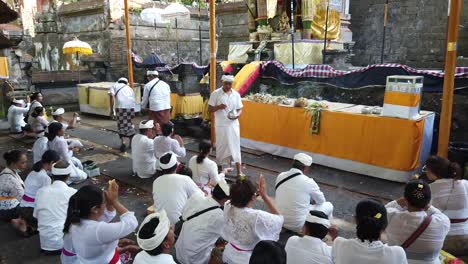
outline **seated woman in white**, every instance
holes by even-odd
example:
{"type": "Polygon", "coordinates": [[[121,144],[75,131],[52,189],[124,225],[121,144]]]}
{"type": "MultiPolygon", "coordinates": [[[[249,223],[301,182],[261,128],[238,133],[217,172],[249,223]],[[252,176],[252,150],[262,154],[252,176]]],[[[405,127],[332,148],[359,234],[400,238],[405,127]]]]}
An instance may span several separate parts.
{"type": "Polygon", "coordinates": [[[468,181],[460,178],[463,176],[461,167],[456,163],[452,163],[447,159],[437,156],[433,156],[426,161],[427,175],[429,179],[434,182],[430,184],[432,195],[432,205],[440,210],[449,218],[451,223],[450,230],[445,240],[443,249],[448,252],[457,256],[468,255],[468,181]]]}
{"type": "Polygon", "coordinates": [[[387,236],[389,245],[401,245],[406,252],[409,264],[439,264],[439,253],[442,248],[446,236],[450,228],[450,220],[438,209],[430,205],[431,197],[431,190],[428,184],[420,180],[410,181],[406,186],[403,197],[386,205],[389,223],[387,230],[387,236]],[[426,228],[421,229],[422,225],[426,228]]]}
{"type": "Polygon", "coordinates": [[[210,142],[204,140],[199,143],[199,154],[192,157],[189,161],[188,166],[192,172],[192,179],[202,190],[209,191],[216,185],[220,179],[224,179],[225,175],[225,172],[221,173],[218,173],[218,165],[213,161],[208,158],[212,150],[212,146],[210,142]]]}
{"type": "Polygon", "coordinates": [[[329,232],[332,239],[335,239],[337,233],[335,228],[331,228],[331,225],[327,215],[320,211],[310,211],[306,218],[303,228],[304,237],[294,236],[290,237],[287,242],[285,248],[287,255],[287,263],[292,264],[333,264],[331,250],[331,246],[328,246],[323,240],[329,232]]]}
{"type": "Polygon", "coordinates": [[[31,116],[32,120],[31,125],[32,131],[37,134],[43,133],[42,132],[46,129],[49,124],[50,123],[46,120],[45,115],[44,108],[42,107],[37,107],[32,111],[31,116]]]}
{"type": "Polygon", "coordinates": [[[72,165],[73,170],[69,180],[67,183],[78,183],[83,181],[87,178],[87,174],[83,171],[83,167],[80,160],[73,156],[73,151],[75,148],[68,145],[67,141],[64,138],[65,131],[62,124],[57,122],[49,124],[48,131],[48,145],[50,150],[54,150],[60,155],[60,159],[65,161],[72,165]]]}
{"type": "Polygon", "coordinates": [[[346,239],[338,236],[334,241],[332,248],[332,253],[333,263],[338,264],[353,264],[370,263],[393,264],[406,264],[407,260],[404,250],[398,246],[388,246],[381,241],[381,235],[387,226],[387,213],[384,205],[376,200],[361,200],[356,207],[355,219],[357,226],[357,238],[351,239],[346,239]]]}
{"type": "Polygon", "coordinates": [[[33,213],[35,206],[35,201],[36,195],[39,189],[43,187],[51,185],[52,181],[48,173],[51,171],[53,164],[60,160],[60,158],[57,152],[50,150],[43,153],[42,160],[34,164],[31,172],[27,176],[24,182],[24,194],[20,203],[20,210],[21,218],[26,221],[27,229],[36,230],[37,228],[37,220],[33,217],[33,213]]]}
{"type": "Polygon", "coordinates": [[[109,263],[115,264],[120,263],[118,248],[117,250],[119,239],[126,237],[137,228],[138,224],[137,220],[133,212],[129,212],[118,200],[118,195],[119,187],[114,180],[109,182],[109,187],[107,192],[103,192],[99,187],[91,185],[85,186],[79,189],[70,199],[64,230],[65,233],[69,233],[71,237],[73,250],[81,264],[82,263],[96,264],[109,263]],[[99,221],[106,209],[107,203],[111,204],[120,216],[120,221],[111,223],[99,221]]]}
{"type": "Polygon", "coordinates": [[[265,178],[261,175],[257,186],[243,175],[241,175],[238,181],[232,185],[230,190],[231,200],[225,204],[224,215],[224,219],[225,223],[223,231],[223,238],[229,242],[224,251],[223,256],[223,262],[230,264],[243,264],[248,263],[253,250],[257,243],[263,240],[269,240],[278,241],[284,219],[279,213],[271,199],[266,192],[265,178]],[[252,209],[257,197],[257,187],[258,193],[262,198],[266,205],[270,213],[260,210],[252,209]]]}
{"type": "Polygon", "coordinates": [[[33,156],[33,160],[34,164],[42,160],[42,156],[48,149],[48,138],[46,137],[44,132],[41,133],[35,135],[38,137],[34,143],[32,148],[33,156]]]}
{"type": "Polygon", "coordinates": [[[165,210],[161,210],[161,211],[148,215],[142,223],[137,235],[137,241],[139,246],[143,251],[137,254],[133,263],[136,264],[152,264],[156,263],[167,264],[176,264],[171,254],[171,250],[175,242],[175,237],[174,232],[166,213],[165,210]]]}

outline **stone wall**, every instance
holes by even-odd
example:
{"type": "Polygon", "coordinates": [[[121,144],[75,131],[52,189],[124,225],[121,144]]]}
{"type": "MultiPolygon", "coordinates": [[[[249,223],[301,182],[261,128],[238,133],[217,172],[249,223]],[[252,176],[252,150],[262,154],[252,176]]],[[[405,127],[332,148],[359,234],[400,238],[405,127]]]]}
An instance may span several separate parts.
{"type": "Polygon", "coordinates": [[[216,29],[218,37],[218,44],[217,60],[227,60],[229,52],[229,43],[234,42],[249,41],[248,14],[248,12],[244,2],[236,2],[232,3],[225,3],[221,5],[218,5],[216,10],[217,14],[216,25],[216,29]]]}
{"type": "MultiPolygon", "coordinates": [[[[447,24],[447,9],[448,1],[436,0],[389,0],[389,8],[384,63],[402,63],[413,67],[426,68],[440,68],[444,65],[447,24]]],[[[354,65],[366,65],[380,62],[380,57],[382,42],[384,5],[385,1],[377,0],[356,0],[350,2],[351,24],[355,43],[354,50],[355,56],[353,61],[354,65]]],[[[460,27],[459,55],[468,54],[468,29],[460,27]]],[[[468,6],[463,5],[461,24],[466,24],[468,19],[468,6]]]]}

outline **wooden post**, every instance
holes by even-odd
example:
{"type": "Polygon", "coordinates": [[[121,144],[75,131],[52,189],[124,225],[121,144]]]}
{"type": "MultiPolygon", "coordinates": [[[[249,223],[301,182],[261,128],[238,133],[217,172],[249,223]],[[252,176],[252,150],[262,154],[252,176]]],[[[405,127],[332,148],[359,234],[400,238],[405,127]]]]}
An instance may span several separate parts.
{"type": "Polygon", "coordinates": [[[448,157],[448,147],[450,138],[450,134],[452,117],[452,112],[454,88],[454,84],[456,64],[456,56],[459,26],[461,10],[462,0],[451,0],[449,3],[450,7],[449,24],[448,28],[446,57],[445,66],[445,73],[443,91],[441,115],[439,129],[438,151],[438,155],[444,157],[448,157]]]}
{"type": "MultiPolygon", "coordinates": [[[[209,83],[210,87],[210,93],[214,92],[216,88],[216,54],[216,29],[215,4],[215,0],[209,0],[209,20],[210,42],[210,79],[209,83]]],[[[211,113],[211,138],[212,144],[216,144],[215,126],[215,122],[214,113],[211,113]]]]}
{"type": "Polygon", "coordinates": [[[131,44],[130,23],[129,11],[128,4],[128,0],[124,0],[125,18],[126,39],[127,53],[128,72],[128,76],[129,86],[133,88],[134,87],[133,72],[133,64],[132,57],[131,44]]]}
{"type": "Polygon", "coordinates": [[[384,58],[385,43],[386,37],[386,33],[388,17],[388,0],[386,0],[386,2],[384,6],[384,19],[383,30],[382,41],[381,52],[381,56],[380,63],[383,64],[384,58]]]}

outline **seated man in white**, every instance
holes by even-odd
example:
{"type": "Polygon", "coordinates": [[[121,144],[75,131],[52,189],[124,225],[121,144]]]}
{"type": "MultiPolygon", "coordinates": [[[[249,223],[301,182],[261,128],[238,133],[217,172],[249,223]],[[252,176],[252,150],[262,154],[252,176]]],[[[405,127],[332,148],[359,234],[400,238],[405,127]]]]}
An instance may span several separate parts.
{"type": "Polygon", "coordinates": [[[155,175],[156,171],[156,166],[157,162],[154,156],[153,138],[154,136],[154,120],[144,120],[140,122],[139,127],[140,133],[135,135],[132,140],[131,144],[132,152],[132,164],[134,173],[141,178],[149,178],[155,175]]]}
{"type": "Polygon", "coordinates": [[[159,164],[162,171],[162,176],[159,176],[153,183],[153,196],[155,213],[163,209],[167,212],[171,224],[175,224],[179,219],[182,214],[182,211],[188,199],[190,199],[193,194],[197,193],[204,194],[193,181],[190,177],[184,175],[176,174],[177,164],[178,166],[177,157],[174,153],[170,152],[161,156],[159,164]]]}
{"type": "Polygon", "coordinates": [[[182,157],[182,158],[186,156],[186,150],[184,146],[184,142],[180,136],[174,134],[174,126],[172,122],[169,122],[162,125],[162,136],[159,136],[154,139],[154,154],[157,160],[165,153],[170,152],[175,153],[178,157],[182,157]]]}
{"type": "Polygon", "coordinates": [[[193,195],[187,202],[182,213],[182,221],[184,221],[176,245],[177,260],[183,264],[204,264],[209,262],[211,254],[217,240],[220,238],[224,223],[223,207],[225,203],[229,198],[230,190],[229,186],[226,181],[222,178],[214,188],[211,196],[206,196],[199,194],[193,195]]]}
{"type": "Polygon", "coordinates": [[[38,221],[38,227],[41,250],[46,254],[50,254],[59,255],[63,247],[63,229],[67,214],[69,200],[72,195],[76,193],[75,189],[67,186],[66,182],[73,170],[72,165],[64,161],[59,161],[53,165],[51,170],[53,182],[51,185],[41,188],[37,193],[35,199],[36,205],[34,209],[33,215],[38,221]]]}
{"type": "Polygon", "coordinates": [[[300,233],[305,222],[307,214],[312,210],[315,210],[323,212],[330,217],[333,211],[333,205],[329,202],[327,202],[317,183],[311,178],[305,175],[312,163],[312,157],[304,153],[300,153],[294,156],[294,161],[291,169],[278,175],[275,186],[276,192],[275,200],[280,214],[284,216],[284,228],[295,233],[300,233]]]}
{"type": "Polygon", "coordinates": [[[175,241],[175,237],[173,229],[167,216],[165,211],[161,210],[147,216],[143,221],[137,235],[137,240],[139,247],[143,250],[135,256],[133,264],[153,264],[157,263],[166,264],[176,264],[171,254],[171,250],[175,241]]]}
{"type": "Polygon", "coordinates": [[[331,228],[331,225],[327,215],[325,213],[318,211],[310,211],[306,217],[306,221],[303,228],[304,237],[294,236],[290,237],[287,242],[285,248],[287,255],[287,263],[292,264],[333,264],[332,257],[332,248],[323,241],[323,240],[329,232],[333,240],[336,237],[337,233],[335,228],[331,228]]]}

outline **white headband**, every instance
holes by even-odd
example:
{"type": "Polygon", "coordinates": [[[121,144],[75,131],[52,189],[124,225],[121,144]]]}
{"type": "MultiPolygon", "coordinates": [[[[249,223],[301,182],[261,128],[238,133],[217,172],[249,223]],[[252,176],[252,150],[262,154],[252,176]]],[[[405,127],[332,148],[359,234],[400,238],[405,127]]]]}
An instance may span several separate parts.
{"type": "Polygon", "coordinates": [[[231,195],[230,194],[230,188],[228,184],[225,179],[220,179],[218,182],[218,184],[223,191],[226,195],[227,196],[231,195]]]}
{"type": "Polygon", "coordinates": [[[24,100],[13,99],[13,103],[18,104],[24,105],[25,104],[24,100]]]}
{"type": "Polygon", "coordinates": [[[331,225],[330,221],[327,219],[322,218],[314,216],[309,213],[308,213],[306,217],[306,222],[311,223],[321,224],[327,228],[329,228],[331,225]]]}
{"type": "Polygon", "coordinates": [[[151,75],[158,76],[159,75],[158,71],[154,70],[149,70],[151,71],[147,71],[147,75],[151,75]]]}
{"type": "Polygon", "coordinates": [[[168,154],[171,154],[171,157],[168,163],[166,164],[165,164],[160,161],[159,164],[162,170],[163,169],[169,169],[173,167],[177,164],[177,155],[175,153],[171,152],[166,152],[160,157],[163,157],[168,154]]]}
{"type": "Polygon", "coordinates": [[[55,163],[52,167],[51,171],[52,175],[57,176],[63,176],[70,175],[72,172],[72,166],[70,165],[66,168],[56,168],[55,165],[56,165],[55,163]]]}
{"type": "Polygon", "coordinates": [[[123,81],[127,83],[128,83],[128,79],[124,77],[120,78],[119,77],[118,82],[120,81],[123,81]]]}
{"type": "Polygon", "coordinates": [[[154,128],[154,121],[152,120],[146,120],[145,122],[145,120],[140,122],[139,127],[141,129],[150,129],[154,128]]]}
{"type": "Polygon", "coordinates": [[[170,228],[170,222],[164,209],[160,211],[149,215],[143,221],[137,234],[137,241],[139,246],[144,250],[149,251],[153,250],[159,246],[164,240],[169,232],[170,228]],[[141,239],[139,235],[142,227],[147,223],[154,218],[159,218],[159,223],[153,233],[154,235],[153,237],[146,239],[141,239]]]}
{"type": "Polygon", "coordinates": [[[232,75],[223,75],[221,79],[221,81],[226,82],[231,82],[231,84],[234,80],[234,76],[232,75]]]}
{"type": "Polygon", "coordinates": [[[62,108],[57,108],[59,109],[55,109],[57,110],[53,112],[52,115],[55,116],[61,115],[65,113],[65,110],[62,108]]]}

